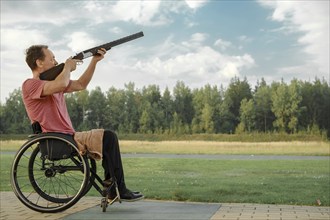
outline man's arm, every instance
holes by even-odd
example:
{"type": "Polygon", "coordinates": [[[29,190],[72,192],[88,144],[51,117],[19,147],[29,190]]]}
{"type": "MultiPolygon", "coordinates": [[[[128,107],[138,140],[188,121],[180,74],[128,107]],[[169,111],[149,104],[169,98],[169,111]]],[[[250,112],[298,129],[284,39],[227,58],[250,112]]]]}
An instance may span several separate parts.
{"type": "Polygon", "coordinates": [[[76,62],[78,61],[71,59],[67,59],[65,63],[64,67],[62,71],[55,80],[46,82],[43,88],[42,94],[40,95],[44,96],[51,95],[55,93],[62,92],[67,88],[70,82],[70,73],[76,69],[76,62]]]}
{"type": "Polygon", "coordinates": [[[106,52],[107,51],[103,48],[99,50],[98,51],[98,55],[93,56],[93,57],[90,63],[85,71],[80,77],[78,80],[72,80],[69,86],[66,91],[66,92],[70,92],[79,91],[86,89],[92,78],[94,74],[96,68],[96,64],[101,60],[103,59],[106,52]]]}

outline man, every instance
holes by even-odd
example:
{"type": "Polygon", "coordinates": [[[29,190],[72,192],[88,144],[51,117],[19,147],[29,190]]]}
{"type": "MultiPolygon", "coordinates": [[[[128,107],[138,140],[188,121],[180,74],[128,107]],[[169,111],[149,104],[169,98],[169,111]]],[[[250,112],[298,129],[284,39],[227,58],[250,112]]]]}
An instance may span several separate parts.
{"type": "MultiPolygon", "coordinates": [[[[39,77],[41,73],[57,65],[58,64],[52,51],[45,45],[33,45],[26,50],[26,61],[28,65],[32,70],[33,78],[27,79],[22,86],[23,100],[29,117],[32,122],[39,122],[43,132],[58,132],[74,136],[75,132],[68,113],[64,97],[64,93],[74,92],[86,89],[94,74],[97,63],[103,59],[107,51],[103,48],[99,50],[97,55],[93,56],[88,67],[78,80],[70,80],[71,72],[75,70],[78,61],[71,58],[67,59],[61,73],[57,76],[55,80],[51,81],[40,80],[39,77]]],[[[102,144],[102,154],[103,156],[102,165],[104,169],[105,183],[108,183],[112,173],[115,175],[117,182],[122,201],[136,201],[142,199],[143,195],[138,192],[133,192],[127,189],[124,179],[124,175],[118,141],[116,134],[108,130],[104,130],[102,144]]],[[[110,198],[115,198],[115,191],[110,192],[110,198]]]]}

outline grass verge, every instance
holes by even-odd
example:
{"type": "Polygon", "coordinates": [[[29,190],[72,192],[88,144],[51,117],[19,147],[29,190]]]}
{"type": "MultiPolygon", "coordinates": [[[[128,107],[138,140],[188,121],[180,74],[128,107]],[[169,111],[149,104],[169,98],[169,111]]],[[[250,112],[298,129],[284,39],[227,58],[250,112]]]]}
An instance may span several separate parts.
{"type": "MultiPolygon", "coordinates": [[[[267,155],[313,155],[326,156],[330,155],[330,142],[314,141],[304,142],[300,141],[288,142],[229,142],[203,141],[160,141],[156,142],[150,141],[138,141],[122,140],[120,143],[122,153],[155,153],[178,154],[224,154],[267,155]]],[[[1,151],[17,151],[22,144],[26,141],[23,140],[0,140],[1,151]]]]}

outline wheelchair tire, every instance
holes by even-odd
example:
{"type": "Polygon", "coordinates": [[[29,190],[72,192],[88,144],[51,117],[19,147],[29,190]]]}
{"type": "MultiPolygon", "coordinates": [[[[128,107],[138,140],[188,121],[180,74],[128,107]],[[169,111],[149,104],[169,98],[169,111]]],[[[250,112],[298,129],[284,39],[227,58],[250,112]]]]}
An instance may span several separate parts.
{"type": "Polygon", "coordinates": [[[87,161],[89,162],[90,172],[90,177],[87,185],[85,189],[85,193],[84,191],[83,196],[87,194],[92,187],[94,183],[96,178],[94,177],[96,176],[92,175],[92,170],[95,174],[97,169],[96,161],[94,159],[90,158],[88,158],[87,161]]]}
{"type": "Polygon", "coordinates": [[[13,191],[21,202],[26,206],[35,211],[46,213],[53,213],[62,211],[67,209],[74,205],[84,194],[90,178],[90,168],[86,157],[79,154],[79,151],[75,145],[60,134],[40,134],[27,141],[18,151],[14,159],[11,170],[11,183],[13,191]],[[71,146],[76,152],[68,158],[54,161],[42,157],[39,147],[39,142],[45,140],[50,140],[53,139],[59,140],[71,146]]]}

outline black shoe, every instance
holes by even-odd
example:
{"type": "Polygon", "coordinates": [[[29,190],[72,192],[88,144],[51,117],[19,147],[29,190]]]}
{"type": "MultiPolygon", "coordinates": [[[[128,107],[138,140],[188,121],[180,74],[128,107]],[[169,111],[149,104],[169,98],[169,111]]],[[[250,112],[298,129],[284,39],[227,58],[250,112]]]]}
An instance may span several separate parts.
{"type": "Polygon", "coordinates": [[[123,191],[125,192],[120,192],[120,199],[123,201],[129,202],[133,202],[143,199],[144,197],[143,195],[139,193],[137,194],[127,189],[125,190],[123,191]]]}
{"type": "MultiPolygon", "coordinates": [[[[132,202],[140,200],[144,198],[144,197],[140,192],[136,191],[132,191],[128,189],[125,189],[124,192],[120,192],[120,199],[123,201],[132,202]]],[[[111,190],[108,195],[108,199],[111,201],[116,199],[117,195],[115,191],[116,190],[111,190]]]]}

